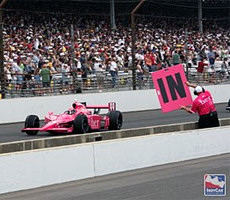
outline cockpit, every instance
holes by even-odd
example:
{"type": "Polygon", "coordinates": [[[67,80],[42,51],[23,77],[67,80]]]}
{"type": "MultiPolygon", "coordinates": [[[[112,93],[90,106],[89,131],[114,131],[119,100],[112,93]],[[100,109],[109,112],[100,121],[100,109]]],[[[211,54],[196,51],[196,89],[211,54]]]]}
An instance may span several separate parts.
{"type": "Polygon", "coordinates": [[[68,110],[64,112],[65,114],[72,115],[76,113],[76,110],[74,109],[70,109],[72,110],[68,110]]]}

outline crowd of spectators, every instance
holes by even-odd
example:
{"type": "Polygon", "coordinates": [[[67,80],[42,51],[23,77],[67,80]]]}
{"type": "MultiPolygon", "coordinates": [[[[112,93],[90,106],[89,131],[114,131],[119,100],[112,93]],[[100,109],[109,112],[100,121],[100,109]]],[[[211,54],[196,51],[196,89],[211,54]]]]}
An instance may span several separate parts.
{"type": "MultiPolygon", "coordinates": [[[[100,73],[108,72],[112,78],[112,87],[116,87],[117,71],[130,71],[132,66],[131,43],[131,31],[129,23],[124,19],[118,19],[116,22],[116,29],[110,30],[109,18],[95,17],[77,17],[73,15],[69,15],[36,13],[27,13],[7,12],[4,17],[4,63],[7,83],[15,84],[16,89],[23,89],[23,82],[33,82],[35,87],[49,87],[52,80],[52,76],[58,73],[62,74],[62,83],[67,86],[71,72],[75,72],[82,77],[84,83],[87,83],[87,77],[93,73],[101,77],[100,73]],[[71,41],[71,24],[74,24],[74,39],[71,41]]],[[[212,22],[205,25],[203,34],[197,31],[197,21],[190,21],[185,23],[185,21],[172,19],[160,19],[142,18],[137,20],[136,37],[137,35],[135,56],[137,63],[137,75],[141,80],[144,74],[177,64],[186,62],[187,57],[190,68],[194,65],[198,66],[198,73],[202,73],[205,80],[204,72],[206,71],[213,76],[215,68],[215,61],[224,72],[224,76],[228,76],[228,70],[230,58],[230,31],[212,22]],[[189,29],[185,33],[185,27],[189,29]],[[188,52],[186,52],[186,40],[188,52]],[[200,62],[204,62],[203,66],[200,62]]]]}

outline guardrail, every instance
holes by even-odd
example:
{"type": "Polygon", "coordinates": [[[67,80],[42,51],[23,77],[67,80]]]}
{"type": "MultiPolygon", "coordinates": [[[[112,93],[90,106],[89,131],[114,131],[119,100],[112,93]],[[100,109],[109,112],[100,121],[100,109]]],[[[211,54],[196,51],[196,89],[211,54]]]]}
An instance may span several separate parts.
{"type": "MultiPolygon", "coordinates": [[[[14,152],[25,151],[55,147],[70,145],[84,143],[106,140],[111,140],[115,139],[132,137],[148,135],[154,134],[174,132],[178,131],[193,130],[198,128],[197,122],[192,122],[188,123],[172,124],[159,126],[147,127],[135,129],[127,129],[116,131],[110,131],[93,133],[80,135],[72,135],[55,137],[42,139],[29,140],[17,142],[4,143],[0,144],[0,154],[10,153],[14,152]]],[[[220,119],[221,126],[226,126],[230,125],[230,117],[225,119],[220,119]]]]}

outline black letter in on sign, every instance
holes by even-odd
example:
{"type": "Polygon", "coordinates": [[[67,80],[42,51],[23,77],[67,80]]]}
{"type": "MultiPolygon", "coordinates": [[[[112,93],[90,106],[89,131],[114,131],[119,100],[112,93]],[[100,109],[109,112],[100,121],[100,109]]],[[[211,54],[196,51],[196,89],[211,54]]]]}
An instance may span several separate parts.
{"type": "Polygon", "coordinates": [[[175,91],[175,89],[181,98],[187,97],[186,96],[186,95],[183,83],[181,78],[180,73],[176,73],[175,75],[176,79],[176,83],[172,76],[168,76],[166,77],[167,81],[170,91],[172,98],[172,100],[177,100],[177,96],[175,91]]]}
{"type": "Polygon", "coordinates": [[[165,103],[169,102],[167,94],[165,89],[164,84],[162,80],[163,79],[157,79],[158,84],[162,95],[163,101],[165,103]]]}

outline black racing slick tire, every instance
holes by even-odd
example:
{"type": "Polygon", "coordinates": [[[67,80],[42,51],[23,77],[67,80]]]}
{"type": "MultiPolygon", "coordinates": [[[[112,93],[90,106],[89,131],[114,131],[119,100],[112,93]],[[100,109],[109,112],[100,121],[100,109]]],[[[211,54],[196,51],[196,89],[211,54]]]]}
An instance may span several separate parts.
{"type": "MultiPolygon", "coordinates": [[[[25,128],[39,128],[40,126],[40,121],[38,116],[34,115],[31,115],[27,116],[27,117],[25,121],[25,128]]],[[[37,135],[38,131],[32,130],[28,130],[27,132],[26,130],[26,134],[30,136],[32,136],[37,135]]]]}
{"type": "Polygon", "coordinates": [[[73,132],[76,133],[81,133],[81,134],[89,132],[90,128],[89,126],[87,117],[84,115],[83,114],[76,116],[76,117],[73,122],[73,132]]]}
{"type": "Polygon", "coordinates": [[[123,117],[121,112],[119,111],[111,111],[108,113],[109,119],[109,130],[120,130],[122,126],[123,122],[123,117]]]}

